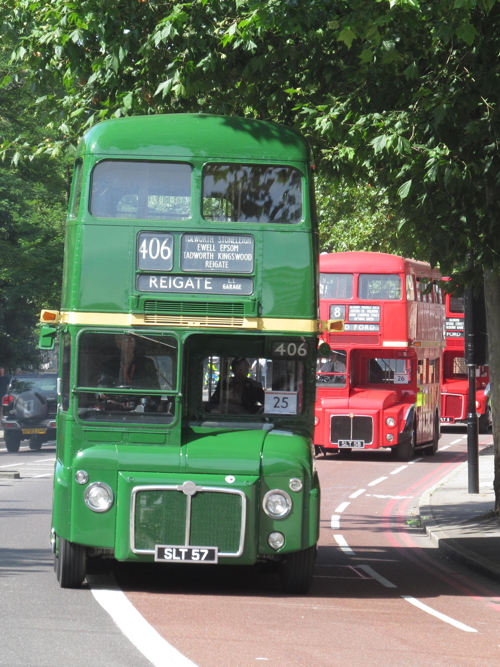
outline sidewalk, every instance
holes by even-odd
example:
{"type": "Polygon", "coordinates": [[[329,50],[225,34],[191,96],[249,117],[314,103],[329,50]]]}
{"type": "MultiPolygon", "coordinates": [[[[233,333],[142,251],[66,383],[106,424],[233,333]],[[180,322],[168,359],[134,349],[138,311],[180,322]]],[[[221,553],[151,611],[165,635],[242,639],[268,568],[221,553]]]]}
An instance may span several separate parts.
{"type": "Polygon", "coordinates": [[[467,463],[463,463],[435,486],[428,490],[420,499],[420,517],[428,535],[446,555],[456,560],[488,577],[500,582],[500,518],[491,516],[494,505],[493,481],[494,473],[494,460],[493,445],[484,449],[479,455],[479,494],[468,494],[468,470],[467,463]]]}

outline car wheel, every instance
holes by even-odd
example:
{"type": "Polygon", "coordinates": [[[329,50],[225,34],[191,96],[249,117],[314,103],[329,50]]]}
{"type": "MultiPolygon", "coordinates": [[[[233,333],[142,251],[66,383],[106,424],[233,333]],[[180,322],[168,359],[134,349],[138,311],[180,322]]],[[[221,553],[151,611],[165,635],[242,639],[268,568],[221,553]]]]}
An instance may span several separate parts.
{"type": "Polygon", "coordinates": [[[85,578],[86,572],[86,564],[87,558],[85,546],[69,542],[63,538],[59,537],[58,540],[59,545],[58,552],[55,556],[55,560],[54,567],[60,587],[63,588],[79,588],[82,584],[85,578]]]}
{"type": "Polygon", "coordinates": [[[310,585],[312,581],[317,547],[314,545],[302,551],[285,554],[280,564],[281,576],[284,592],[289,594],[304,595],[308,592],[310,585]]]}
{"type": "Polygon", "coordinates": [[[9,452],[17,452],[20,447],[21,437],[17,434],[9,433],[8,431],[4,431],[4,436],[6,447],[9,452]]]}
{"type": "Polygon", "coordinates": [[[34,434],[30,436],[29,444],[29,448],[32,450],[37,450],[41,449],[43,443],[43,439],[40,435],[34,434]]]}

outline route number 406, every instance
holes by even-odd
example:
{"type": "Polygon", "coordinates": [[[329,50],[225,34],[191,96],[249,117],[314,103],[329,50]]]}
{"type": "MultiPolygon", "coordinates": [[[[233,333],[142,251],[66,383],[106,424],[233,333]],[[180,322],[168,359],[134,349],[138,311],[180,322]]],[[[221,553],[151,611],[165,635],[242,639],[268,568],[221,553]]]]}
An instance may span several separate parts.
{"type": "Polygon", "coordinates": [[[307,356],[308,351],[308,347],[307,343],[287,342],[274,342],[272,348],[273,357],[300,357],[302,358],[307,356]]]}

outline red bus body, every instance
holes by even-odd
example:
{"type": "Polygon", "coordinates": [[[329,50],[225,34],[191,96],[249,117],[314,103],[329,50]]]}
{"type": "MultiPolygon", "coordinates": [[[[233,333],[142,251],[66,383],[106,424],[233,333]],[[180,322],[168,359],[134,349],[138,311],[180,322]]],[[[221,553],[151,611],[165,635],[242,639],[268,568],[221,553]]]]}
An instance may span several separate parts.
{"type": "MultiPolygon", "coordinates": [[[[441,424],[466,424],[469,391],[467,369],[464,357],[465,348],[464,325],[464,299],[446,293],[445,297],[446,311],[446,344],[444,352],[442,370],[441,424]]],[[[488,366],[476,366],[476,409],[480,433],[487,433],[491,424],[491,409],[488,396],[488,391],[490,379],[488,366]]]]}
{"type": "Polygon", "coordinates": [[[316,409],[315,447],[324,452],[339,450],[393,448],[400,460],[410,460],[416,448],[425,448],[431,453],[436,453],[440,432],[440,385],[444,332],[445,308],[441,290],[436,283],[442,276],[427,264],[387,254],[367,252],[347,252],[320,255],[320,319],[327,322],[323,336],[333,352],[331,358],[318,361],[316,409]],[[343,331],[335,330],[339,324],[343,325],[343,331]]]}

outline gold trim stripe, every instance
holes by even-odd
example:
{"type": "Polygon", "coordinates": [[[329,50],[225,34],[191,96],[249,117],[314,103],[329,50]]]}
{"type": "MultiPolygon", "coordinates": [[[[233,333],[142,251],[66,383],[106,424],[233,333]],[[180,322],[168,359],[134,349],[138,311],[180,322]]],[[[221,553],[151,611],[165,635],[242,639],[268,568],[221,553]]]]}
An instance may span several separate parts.
{"type": "Polygon", "coordinates": [[[233,318],[229,317],[226,319],[218,316],[213,318],[209,317],[183,316],[182,322],[173,320],[172,322],[162,321],[155,322],[149,321],[149,316],[144,314],[129,313],[73,312],[60,312],[60,323],[87,326],[120,326],[124,327],[145,326],[164,326],[226,328],[234,330],[244,329],[266,331],[284,331],[313,334],[318,332],[318,321],[305,319],[273,318],[238,318],[238,323],[232,323],[233,318]]]}

